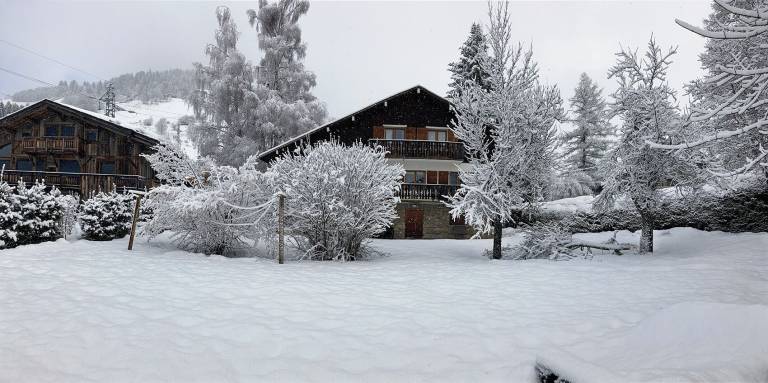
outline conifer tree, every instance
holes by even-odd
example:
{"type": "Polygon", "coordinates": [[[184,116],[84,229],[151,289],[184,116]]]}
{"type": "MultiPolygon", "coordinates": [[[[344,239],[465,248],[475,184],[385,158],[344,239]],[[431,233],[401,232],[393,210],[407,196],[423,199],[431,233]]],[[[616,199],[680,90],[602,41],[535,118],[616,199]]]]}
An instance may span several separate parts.
{"type": "Polygon", "coordinates": [[[573,116],[570,121],[575,124],[575,129],[564,133],[562,137],[565,164],[571,171],[585,174],[593,191],[597,186],[597,166],[606,153],[609,143],[608,137],[612,132],[612,127],[610,126],[608,112],[605,101],[601,94],[602,92],[597,85],[586,73],[582,73],[574,95],[570,100],[573,116]]]}
{"type": "Polygon", "coordinates": [[[467,39],[460,49],[460,56],[457,61],[449,64],[449,70],[451,73],[451,82],[449,85],[449,97],[456,97],[467,81],[473,81],[477,84],[483,85],[489,76],[487,72],[483,69],[482,62],[487,55],[487,44],[486,37],[481,26],[477,23],[473,23],[469,35],[467,39]]]}

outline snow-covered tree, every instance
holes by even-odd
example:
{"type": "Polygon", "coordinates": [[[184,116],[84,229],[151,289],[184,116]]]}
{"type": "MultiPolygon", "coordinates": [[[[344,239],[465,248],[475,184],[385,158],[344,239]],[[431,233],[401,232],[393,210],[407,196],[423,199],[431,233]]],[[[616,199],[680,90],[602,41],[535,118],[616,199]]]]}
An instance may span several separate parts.
{"type": "Polygon", "coordinates": [[[305,68],[303,62],[306,55],[307,45],[302,39],[302,32],[298,22],[309,10],[309,2],[305,0],[282,0],[272,3],[265,0],[260,0],[258,9],[251,9],[247,11],[250,24],[257,30],[259,47],[263,54],[258,71],[257,81],[258,107],[250,114],[259,128],[250,136],[256,144],[258,150],[263,150],[273,147],[288,138],[294,137],[326,121],[327,115],[326,107],[310,92],[316,85],[316,75],[305,68]]]}
{"type": "Polygon", "coordinates": [[[72,233],[78,220],[78,217],[80,202],[78,198],[72,195],[61,195],[59,198],[59,202],[62,207],[62,213],[63,215],[60,223],[62,235],[66,238],[68,236],[72,233]]]}
{"type": "Polygon", "coordinates": [[[131,194],[112,191],[110,192],[100,192],[93,195],[82,204],[78,218],[83,235],[83,238],[90,240],[101,241],[111,240],[124,237],[130,233],[133,213],[133,197],[131,194]]]}
{"type": "Polygon", "coordinates": [[[22,245],[55,240],[62,237],[60,224],[63,217],[63,208],[59,200],[61,193],[56,187],[48,188],[43,182],[38,182],[29,187],[22,181],[16,187],[16,192],[21,208],[19,212],[21,217],[16,226],[17,236],[17,244],[22,245]]]}
{"type": "Polygon", "coordinates": [[[473,23],[469,36],[460,49],[460,56],[457,61],[449,64],[449,70],[451,73],[451,82],[449,85],[449,97],[453,98],[457,96],[457,92],[460,92],[463,86],[470,80],[477,84],[483,84],[488,75],[484,70],[482,66],[482,62],[487,55],[487,42],[481,26],[477,23],[473,23]]]}
{"type": "Polygon", "coordinates": [[[556,139],[554,123],[563,116],[562,103],[557,87],[542,86],[538,80],[538,69],[530,50],[523,50],[522,45],[512,46],[510,20],[507,3],[502,6],[489,5],[489,18],[488,38],[491,54],[480,63],[488,77],[483,85],[468,81],[454,99],[453,107],[456,114],[453,130],[463,144],[468,157],[468,167],[460,171],[461,185],[454,196],[450,196],[448,204],[454,217],[465,216],[466,222],[482,233],[494,232],[493,258],[501,259],[501,231],[504,223],[514,223],[524,209],[534,207],[543,198],[552,175],[556,139]]]}
{"type": "Polygon", "coordinates": [[[609,137],[612,133],[607,107],[601,91],[596,84],[586,73],[582,73],[573,97],[570,99],[572,116],[569,120],[575,125],[575,129],[565,132],[562,136],[565,163],[572,177],[579,177],[581,172],[593,190],[597,190],[598,180],[596,176],[598,164],[605,154],[609,145],[609,137]]]}
{"type": "Polygon", "coordinates": [[[155,130],[159,135],[164,136],[165,136],[168,131],[169,125],[169,121],[165,118],[160,118],[155,124],[155,130]]]}
{"type": "MultiPolygon", "coordinates": [[[[18,240],[18,236],[17,227],[22,218],[21,211],[21,204],[17,194],[15,194],[13,189],[6,181],[0,181],[0,249],[14,247],[18,240]]],[[[0,169],[1,173],[4,169],[0,169]]]]}
{"type": "Polygon", "coordinates": [[[267,230],[269,224],[261,221],[266,217],[271,218],[268,201],[273,197],[270,185],[255,165],[257,160],[251,159],[239,169],[226,166],[217,166],[209,157],[192,161],[178,148],[165,144],[158,144],[154,153],[146,156],[163,185],[151,190],[145,204],[146,209],[152,212],[151,216],[141,227],[141,234],[153,238],[165,232],[172,232],[172,238],[179,247],[191,251],[213,254],[230,255],[239,247],[252,246],[263,238],[275,235],[267,230]]]}
{"type": "Polygon", "coordinates": [[[388,162],[385,157],[386,151],[381,147],[372,148],[359,142],[351,146],[345,146],[337,142],[323,142],[310,146],[306,146],[295,152],[285,154],[274,162],[267,173],[276,191],[286,194],[287,224],[286,231],[294,240],[296,245],[312,259],[325,260],[354,260],[365,256],[365,242],[370,238],[385,231],[396,216],[395,207],[398,200],[396,196],[404,171],[401,165],[388,162]]]}
{"type": "Polygon", "coordinates": [[[666,143],[649,140],[650,147],[667,150],[696,149],[690,156],[708,160],[712,174],[724,176],[733,175],[752,170],[768,171],[768,132],[765,128],[768,124],[768,48],[768,5],[765,0],[714,0],[712,13],[704,23],[704,28],[697,27],[680,20],[675,20],[679,25],[708,39],[705,52],[699,58],[707,73],[706,77],[693,83],[690,88],[692,99],[691,113],[685,125],[687,135],[682,143],[666,143]]]}
{"type": "Polygon", "coordinates": [[[248,157],[272,147],[288,138],[302,133],[324,122],[327,115],[324,105],[309,92],[316,84],[314,73],[305,70],[302,62],[307,46],[301,42],[301,32],[297,24],[298,18],[307,11],[309,3],[289,0],[273,4],[263,1],[259,3],[259,11],[248,11],[251,24],[256,26],[259,33],[259,46],[265,54],[260,67],[254,68],[237,49],[239,33],[227,7],[217,7],[217,17],[219,28],[216,32],[216,44],[209,44],[205,52],[209,58],[209,65],[196,64],[195,89],[189,98],[198,121],[193,133],[202,155],[211,155],[219,164],[237,166],[243,165],[248,157]]]}
{"type": "Polygon", "coordinates": [[[256,96],[253,90],[253,67],[237,49],[239,34],[228,7],[220,6],[216,9],[218,28],[215,34],[217,43],[206,46],[206,54],[209,59],[209,65],[195,63],[195,88],[190,96],[189,101],[198,120],[199,139],[198,143],[201,155],[210,155],[223,164],[242,164],[253,144],[246,137],[246,130],[255,128],[248,120],[249,111],[255,106],[256,96]]]}
{"type": "Polygon", "coordinates": [[[606,209],[612,207],[616,199],[622,196],[628,197],[642,218],[642,230],[639,251],[643,253],[653,252],[653,242],[654,216],[661,200],[657,189],[675,184],[688,167],[686,163],[667,151],[652,150],[645,141],[672,142],[679,138],[680,115],[674,101],[676,92],[666,84],[666,74],[676,49],[671,48],[664,54],[652,37],[644,56],[639,57],[636,52],[623,50],[617,54],[618,62],[609,70],[609,78],[616,78],[619,88],[613,95],[612,112],[623,120],[618,141],[600,167],[600,174],[604,180],[604,188],[595,201],[597,208],[606,209]]]}

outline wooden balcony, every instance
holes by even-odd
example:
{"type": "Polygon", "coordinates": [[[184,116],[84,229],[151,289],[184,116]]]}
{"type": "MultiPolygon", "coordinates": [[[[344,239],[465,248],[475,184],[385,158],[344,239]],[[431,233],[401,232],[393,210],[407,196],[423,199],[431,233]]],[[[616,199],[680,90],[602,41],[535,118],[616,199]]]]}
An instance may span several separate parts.
{"type": "Polygon", "coordinates": [[[131,175],[103,174],[93,173],[76,173],[54,172],[9,170],[5,170],[2,175],[2,179],[14,187],[18,181],[22,180],[29,185],[39,180],[43,181],[48,185],[56,186],[61,189],[78,190],[81,196],[85,197],[92,192],[105,191],[111,191],[116,188],[119,191],[126,190],[143,190],[147,185],[146,180],[143,176],[131,175]]]}
{"type": "Polygon", "coordinates": [[[20,143],[22,152],[29,153],[65,152],[78,153],[83,149],[83,145],[82,140],[76,137],[67,138],[55,137],[30,137],[21,139],[20,143]]]}
{"type": "Polygon", "coordinates": [[[458,185],[432,184],[401,183],[401,189],[398,195],[402,200],[444,200],[446,195],[454,195],[458,189],[458,185]]]}
{"type": "Polygon", "coordinates": [[[441,141],[407,140],[372,139],[368,141],[373,145],[380,145],[390,152],[387,156],[391,158],[402,158],[450,160],[463,161],[465,156],[463,144],[459,142],[441,141]]]}

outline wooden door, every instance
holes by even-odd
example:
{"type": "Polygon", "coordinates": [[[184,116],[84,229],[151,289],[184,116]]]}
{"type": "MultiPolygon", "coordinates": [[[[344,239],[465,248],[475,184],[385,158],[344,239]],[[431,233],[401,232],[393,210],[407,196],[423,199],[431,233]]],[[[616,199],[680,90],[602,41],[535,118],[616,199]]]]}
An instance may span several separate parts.
{"type": "Polygon", "coordinates": [[[419,209],[407,208],[405,211],[405,238],[422,238],[423,234],[423,210],[419,209]]]}

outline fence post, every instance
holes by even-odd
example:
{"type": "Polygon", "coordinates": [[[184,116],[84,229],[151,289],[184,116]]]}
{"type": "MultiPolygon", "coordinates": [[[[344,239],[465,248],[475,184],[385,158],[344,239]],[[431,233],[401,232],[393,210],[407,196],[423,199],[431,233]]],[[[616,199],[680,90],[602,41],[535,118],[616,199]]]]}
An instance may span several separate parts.
{"type": "Polygon", "coordinates": [[[144,197],[145,193],[136,191],[129,191],[136,196],[136,200],[133,217],[131,230],[128,247],[128,250],[132,250],[133,245],[135,236],[136,228],[140,210],[141,199],[144,197]]]}
{"type": "Polygon", "coordinates": [[[284,264],[284,218],[285,196],[281,191],[278,195],[278,264],[284,264]]]}

